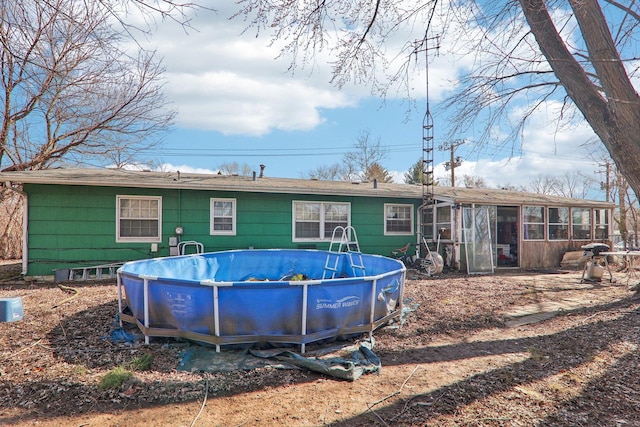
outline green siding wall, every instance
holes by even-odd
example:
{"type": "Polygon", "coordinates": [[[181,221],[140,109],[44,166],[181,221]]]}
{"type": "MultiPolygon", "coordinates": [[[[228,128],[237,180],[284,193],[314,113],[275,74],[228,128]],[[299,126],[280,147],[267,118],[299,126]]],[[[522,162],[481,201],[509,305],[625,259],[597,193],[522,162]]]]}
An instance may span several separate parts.
{"type": "Polygon", "coordinates": [[[327,249],[329,242],[292,242],[292,202],[296,200],[349,202],[351,206],[351,225],[355,227],[362,252],[389,255],[394,249],[416,239],[412,236],[384,236],[384,203],[408,203],[418,207],[419,200],[377,198],[203,191],[47,185],[25,185],[29,206],[28,245],[28,276],[51,276],[54,269],[94,265],[169,255],[169,237],[175,236],[175,228],[180,225],[185,230],[181,240],[195,240],[203,243],[206,251],[249,248],[289,248],[312,247],[327,249]],[[116,243],[116,195],[137,195],[162,196],[162,242],[158,244],[158,252],[151,252],[151,243],[116,243]],[[237,232],[235,236],[213,236],[209,235],[210,201],[211,197],[236,199],[237,232]]]}

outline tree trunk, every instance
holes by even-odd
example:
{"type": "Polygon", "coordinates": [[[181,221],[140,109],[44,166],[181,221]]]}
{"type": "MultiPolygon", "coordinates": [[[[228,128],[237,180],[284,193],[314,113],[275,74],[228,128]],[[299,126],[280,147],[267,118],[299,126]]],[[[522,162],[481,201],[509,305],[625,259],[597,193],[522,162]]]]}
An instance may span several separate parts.
{"type": "Polygon", "coordinates": [[[571,0],[570,2],[588,50],[588,57],[597,77],[597,85],[591,81],[588,74],[568,50],[554,25],[543,0],[519,0],[531,30],[548,62],[569,96],[605,146],[616,165],[636,194],[640,194],[640,99],[631,82],[621,60],[601,9],[596,0],[571,0]]]}
{"type": "Polygon", "coordinates": [[[625,248],[627,248],[628,242],[627,217],[626,197],[628,189],[627,183],[618,171],[617,176],[618,199],[619,219],[618,228],[620,232],[622,240],[625,242],[625,248]]]}
{"type": "Polygon", "coordinates": [[[22,201],[22,197],[5,190],[0,195],[0,259],[19,259],[22,255],[22,210],[23,206],[22,201]]]}

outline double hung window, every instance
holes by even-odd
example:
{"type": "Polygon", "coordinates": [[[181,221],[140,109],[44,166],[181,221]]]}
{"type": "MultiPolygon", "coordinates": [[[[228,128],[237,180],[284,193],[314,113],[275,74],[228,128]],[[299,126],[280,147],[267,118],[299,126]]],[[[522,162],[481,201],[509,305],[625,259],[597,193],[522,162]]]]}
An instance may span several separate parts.
{"type": "Polygon", "coordinates": [[[385,210],[385,226],[384,235],[409,235],[413,234],[414,225],[413,222],[413,205],[385,204],[384,208],[385,210]]]}
{"type": "Polygon", "coordinates": [[[161,230],[162,220],[162,198],[158,196],[117,196],[117,214],[116,237],[116,242],[161,242],[162,238],[161,230]]]}
{"type": "Polygon", "coordinates": [[[350,203],[293,201],[293,241],[299,241],[322,240],[330,240],[334,229],[339,226],[347,228],[350,224],[350,203]]]}
{"type": "Polygon", "coordinates": [[[210,201],[210,235],[236,235],[236,199],[212,199],[210,201]]]}
{"type": "Polygon", "coordinates": [[[543,240],[544,238],[545,219],[544,212],[544,207],[540,206],[523,206],[523,224],[524,240],[543,240]]]}
{"type": "Polygon", "coordinates": [[[548,210],[548,219],[549,217],[548,232],[549,240],[567,240],[569,235],[569,207],[550,207],[548,210]]]}

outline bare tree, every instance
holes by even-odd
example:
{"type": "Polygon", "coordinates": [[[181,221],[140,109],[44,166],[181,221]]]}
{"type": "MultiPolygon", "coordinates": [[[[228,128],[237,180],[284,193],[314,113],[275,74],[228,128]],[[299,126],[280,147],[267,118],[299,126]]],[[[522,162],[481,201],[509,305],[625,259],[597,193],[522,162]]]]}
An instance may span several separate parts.
{"type": "MultiPolygon", "coordinates": [[[[121,167],[140,163],[139,159],[160,143],[175,114],[162,93],[162,69],[155,53],[123,47],[133,33],[124,18],[133,6],[151,20],[152,16],[175,20],[188,27],[187,11],[201,7],[196,3],[178,3],[171,0],[100,0],[96,2],[20,0],[0,2],[0,169],[9,170],[43,169],[56,164],[95,164],[121,167]],[[118,32],[112,25],[115,18],[126,32],[118,32]]],[[[2,191],[0,195],[0,258],[17,258],[21,256],[22,200],[19,192],[2,191]]],[[[138,30],[149,32],[150,26],[138,30]]]]}
{"type": "Polygon", "coordinates": [[[122,156],[155,146],[169,126],[175,114],[168,104],[161,90],[161,67],[157,62],[154,54],[141,51],[133,53],[124,50],[121,36],[111,28],[107,14],[90,2],[24,0],[16,2],[1,2],[2,24],[0,28],[0,62],[3,77],[0,81],[0,100],[3,114],[0,123],[0,164],[4,170],[42,169],[61,161],[90,161],[103,164],[112,161],[106,154],[115,150],[122,156]]]}
{"type": "Polygon", "coordinates": [[[225,175],[233,175],[250,176],[253,172],[251,167],[248,163],[244,163],[240,166],[236,161],[229,163],[224,163],[218,166],[220,172],[225,175]]]}
{"type": "Polygon", "coordinates": [[[534,193],[559,196],[573,198],[584,198],[586,197],[596,181],[594,177],[587,176],[577,171],[575,172],[568,172],[561,176],[545,175],[541,175],[533,179],[528,185],[522,186],[522,190],[534,193]]]}
{"type": "Polygon", "coordinates": [[[594,177],[585,175],[579,171],[572,172],[568,172],[560,176],[555,178],[557,184],[556,188],[557,194],[564,197],[577,198],[586,198],[596,181],[594,177]]]}
{"type": "Polygon", "coordinates": [[[186,28],[191,28],[191,19],[189,12],[200,9],[213,11],[216,10],[197,1],[189,1],[185,2],[173,0],[97,0],[95,3],[106,13],[118,22],[127,33],[135,39],[134,33],[150,34],[155,22],[159,19],[162,20],[172,20],[182,25],[186,28]],[[132,25],[125,17],[134,12],[141,14],[144,19],[145,26],[132,25]]]}
{"type": "Polygon", "coordinates": [[[429,31],[439,23],[442,39],[449,39],[462,57],[475,59],[467,74],[459,77],[459,90],[446,106],[459,109],[453,132],[457,135],[482,121],[487,126],[480,143],[499,138],[503,143],[518,141],[527,119],[546,101],[557,100],[564,104],[558,119],[558,126],[574,124],[575,112],[586,119],[636,193],[640,193],[640,99],[631,79],[638,72],[637,39],[640,28],[640,4],[636,2],[625,4],[612,0],[570,0],[566,2],[531,0],[484,2],[468,0],[440,7],[438,0],[428,0],[411,3],[358,0],[334,0],[318,2],[299,0],[244,0],[238,15],[244,16],[260,33],[271,31],[273,39],[286,40],[285,53],[293,54],[294,64],[311,62],[317,52],[329,49],[333,58],[334,82],[339,86],[348,81],[365,82],[385,94],[394,83],[405,82],[409,94],[410,76],[409,59],[401,66],[388,58],[407,57],[425,48],[424,43],[417,48],[413,40],[397,43],[397,38],[404,31],[421,26],[428,41],[429,31]],[[521,107],[523,98],[529,101],[514,123],[512,105],[521,107]],[[496,131],[506,118],[507,127],[496,131]],[[379,73],[385,68],[390,74],[379,73]]]}
{"type": "Polygon", "coordinates": [[[21,237],[22,224],[23,202],[23,195],[17,192],[8,190],[3,188],[0,192],[0,259],[16,259],[20,258],[22,252],[21,237]]]}
{"type": "Polygon", "coordinates": [[[529,184],[522,186],[521,190],[538,194],[553,195],[557,194],[557,186],[558,184],[554,176],[548,175],[541,175],[531,180],[529,184]]]}
{"type": "MultiPolygon", "coordinates": [[[[377,168],[383,168],[381,162],[387,155],[386,149],[381,144],[380,138],[372,142],[370,131],[364,130],[359,133],[351,150],[345,153],[341,162],[330,165],[322,165],[302,175],[310,178],[330,180],[349,181],[370,179],[368,172],[373,171],[372,167],[376,168],[377,172],[381,172],[377,168]]],[[[384,178],[389,173],[385,170],[384,178]]],[[[374,177],[378,178],[378,174],[374,177]]]]}
{"type": "Polygon", "coordinates": [[[464,175],[463,178],[463,183],[466,188],[487,188],[487,184],[485,179],[483,177],[471,175],[464,175]]]}
{"type": "Polygon", "coordinates": [[[338,181],[342,180],[343,170],[343,166],[339,163],[335,163],[330,165],[321,165],[311,170],[305,174],[303,174],[303,177],[320,180],[334,181],[338,181]]]}
{"type": "Polygon", "coordinates": [[[360,179],[364,180],[368,179],[367,173],[374,164],[379,164],[386,158],[387,154],[386,149],[382,146],[379,138],[373,141],[369,130],[362,130],[358,136],[352,150],[345,154],[343,162],[349,174],[355,175],[360,179]]]}
{"type": "Polygon", "coordinates": [[[638,235],[640,228],[639,220],[640,216],[640,207],[637,199],[629,189],[627,182],[623,176],[617,171],[613,171],[614,174],[611,191],[613,200],[617,200],[617,211],[613,219],[619,232],[626,249],[637,248],[639,245],[639,237],[638,235]]]}

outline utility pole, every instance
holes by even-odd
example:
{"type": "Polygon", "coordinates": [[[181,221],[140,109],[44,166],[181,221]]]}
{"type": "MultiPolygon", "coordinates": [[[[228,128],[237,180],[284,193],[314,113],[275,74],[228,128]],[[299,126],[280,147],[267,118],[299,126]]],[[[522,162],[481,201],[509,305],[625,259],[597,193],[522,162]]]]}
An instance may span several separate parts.
{"type": "Polygon", "coordinates": [[[606,202],[610,202],[610,192],[611,188],[610,179],[611,166],[609,161],[605,162],[606,169],[605,174],[606,172],[606,177],[605,182],[601,182],[600,185],[601,189],[606,191],[605,192],[606,198],[606,202]]]}
{"type": "Polygon", "coordinates": [[[439,150],[450,150],[450,161],[445,163],[445,170],[451,170],[451,186],[455,188],[455,168],[461,166],[462,160],[459,156],[455,157],[455,148],[465,143],[465,140],[457,140],[446,145],[444,144],[439,147],[439,150]]]}

